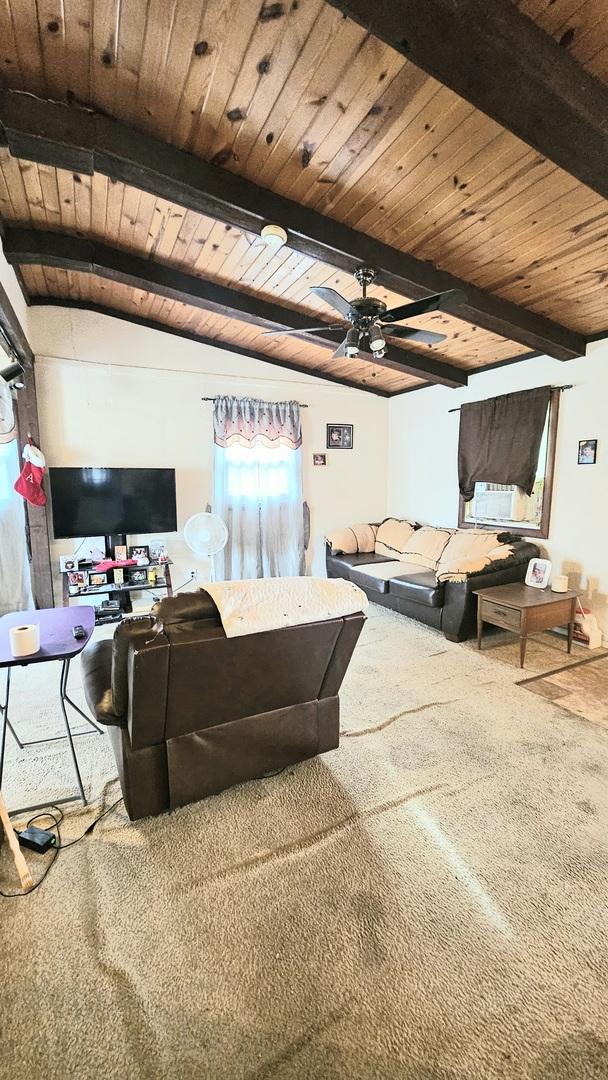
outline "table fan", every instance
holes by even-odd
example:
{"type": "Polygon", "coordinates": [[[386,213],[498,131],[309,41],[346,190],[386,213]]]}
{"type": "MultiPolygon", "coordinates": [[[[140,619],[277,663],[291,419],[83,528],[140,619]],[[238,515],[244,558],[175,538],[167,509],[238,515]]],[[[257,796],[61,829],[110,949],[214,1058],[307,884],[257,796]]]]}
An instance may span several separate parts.
{"type": "Polygon", "coordinates": [[[207,559],[209,566],[209,581],[213,581],[215,578],[213,557],[225,547],[228,539],[228,530],[226,525],[219,515],[207,512],[200,512],[190,517],[184,527],[184,538],[187,545],[197,557],[207,559]]]}

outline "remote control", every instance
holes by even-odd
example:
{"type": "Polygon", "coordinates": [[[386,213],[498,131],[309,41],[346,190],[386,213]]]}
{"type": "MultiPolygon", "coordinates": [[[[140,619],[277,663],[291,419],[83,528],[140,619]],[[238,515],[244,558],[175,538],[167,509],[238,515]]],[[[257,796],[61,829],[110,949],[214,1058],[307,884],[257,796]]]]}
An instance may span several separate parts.
{"type": "Polygon", "coordinates": [[[86,637],[86,632],[83,626],[79,624],[74,627],[72,631],[73,635],[75,639],[80,640],[86,637]]]}

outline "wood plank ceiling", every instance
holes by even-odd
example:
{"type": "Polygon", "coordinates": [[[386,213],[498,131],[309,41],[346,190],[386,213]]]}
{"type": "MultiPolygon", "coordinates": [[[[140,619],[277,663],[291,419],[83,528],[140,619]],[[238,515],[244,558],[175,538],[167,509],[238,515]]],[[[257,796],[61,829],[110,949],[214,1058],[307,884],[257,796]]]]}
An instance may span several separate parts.
{"type": "MultiPolygon", "coordinates": [[[[322,0],[268,3],[257,0],[128,0],[5,0],[0,7],[0,63],[5,87],[96,111],[245,178],[582,335],[590,337],[606,330],[608,207],[606,201],[322,0]]],[[[311,316],[313,322],[330,320],[330,310],[309,291],[311,284],[329,284],[351,299],[360,292],[349,273],[286,247],[273,255],[258,236],[97,172],[88,175],[18,157],[0,147],[0,213],[5,223],[88,237],[311,316]]],[[[331,350],[301,338],[263,338],[261,328],[75,270],[29,265],[20,270],[30,298],[101,306],[252,351],[270,358],[390,394],[424,385],[428,380],[357,360],[331,359],[331,350]]],[[[608,0],[519,0],[518,6],[599,78],[608,78],[608,0]]],[[[442,331],[447,339],[433,347],[404,343],[409,355],[430,356],[468,372],[529,354],[530,347],[444,312],[415,319],[415,327],[442,331]]],[[[391,306],[409,297],[382,287],[381,266],[377,294],[391,306]]],[[[402,348],[391,343],[390,355],[398,359],[402,348]]]]}

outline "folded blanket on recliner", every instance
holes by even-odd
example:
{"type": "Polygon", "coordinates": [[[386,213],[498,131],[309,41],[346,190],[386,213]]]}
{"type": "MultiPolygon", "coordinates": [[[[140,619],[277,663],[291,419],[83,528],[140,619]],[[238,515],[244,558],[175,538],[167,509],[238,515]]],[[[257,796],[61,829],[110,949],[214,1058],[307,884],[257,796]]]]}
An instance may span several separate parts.
{"type": "Polygon", "coordinates": [[[365,593],[353,583],[345,580],[303,577],[273,578],[208,583],[204,587],[217,606],[225,633],[228,638],[341,617],[365,610],[369,605],[365,593]]]}

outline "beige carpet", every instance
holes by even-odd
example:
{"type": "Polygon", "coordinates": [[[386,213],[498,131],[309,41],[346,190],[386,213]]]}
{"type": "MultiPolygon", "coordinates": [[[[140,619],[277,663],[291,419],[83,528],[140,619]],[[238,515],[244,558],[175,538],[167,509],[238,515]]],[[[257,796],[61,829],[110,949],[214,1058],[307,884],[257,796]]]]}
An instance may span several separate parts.
{"type": "MultiPolygon", "coordinates": [[[[170,815],[131,825],[120,807],[84,842],[63,853],[40,890],[27,899],[0,900],[1,1078],[53,1079],[289,1080],[476,1080],[488,1077],[565,1080],[608,1077],[608,733],[517,687],[519,671],[391,613],[373,607],[343,689],[341,749],[267,780],[254,782],[170,815]]],[[[18,759],[11,745],[6,793],[12,800],[61,791],[69,782],[64,746],[29,752],[18,759]]],[[[56,726],[56,712],[42,703],[58,673],[42,666],[15,677],[15,720],[21,730],[56,726]]],[[[105,806],[117,797],[107,740],[94,736],[78,741],[87,784],[105,806]]],[[[77,837],[93,814],[74,810],[68,814],[64,838],[77,837]]],[[[0,864],[0,888],[13,885],[5,852],[0,864]]]]}
{"type": "MultiPolygon", "coordinates": [[[[546,631],[530,636],[527,643],[524,669],[520,669],[520,648],[518,635],[486,624],[484,628],[482,643],[482,651],[492,657],[517,669],[519,681],[540,673],[545,673],[572,666],[592,657],[597,659],[608,654],[608,649],[602,648],[592,651],[574,642],[571,654],[567,654],[567,642],[565,637],[552,631],[546,631]]],[[[477,650],[477,642],[472,640],[465,644],[465,648],[477,650]]]]}

